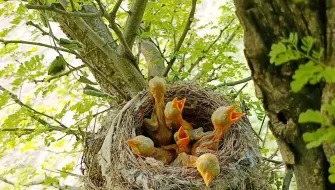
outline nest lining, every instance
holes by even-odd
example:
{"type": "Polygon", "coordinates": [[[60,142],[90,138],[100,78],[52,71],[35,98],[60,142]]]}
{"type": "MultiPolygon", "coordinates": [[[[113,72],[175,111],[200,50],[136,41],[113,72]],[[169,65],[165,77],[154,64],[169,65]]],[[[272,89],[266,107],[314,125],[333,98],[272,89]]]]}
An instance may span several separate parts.
{"type": "MultiPolygon", "coordinates": [[[[131,138],[144,133],[143,119],[150,116],[153,109],[153,99],[147,90],[140,95],[140,98],[124,111],[118,119],[119,125],[115,122],[116,127],[113,132],[111,140],[111,145],[108,149],[111,159],[105,168],[106,164],[102,164],[101,159],[108,163],[105,158],[101,157],[98,153],[100,149],[106,149],[106,147],[101,147],[107,132],[108,128],[101,130],[100,133],[101,138],[97,138],[86,154],[86,163],[88,171],[88,181],[86,182],[89,189],[160,189],[206,189],[203,180],[198,172],[195,168],[183,168],[166,165],[152,158],[145,158],[135,155],[127,145],[126,141],[131,138]]],[[[220,174],[214,180],[210,186],[214,189],[224,189],[224,187],[231,189],[267,189],[262,183],[262,176],[260,170],[260,156],[257,141],[251,130],[250,122],[244,117],[234,124],[224,136],[220,144],[219,150],[215,153],[219,160],[220,164],[220,174]]],[[[213,130],[212,124],[210,120],[212,113],[220,106],[227,106],[232,104],[219,94],[203,88],[195,84],[187,83],[179,83],[177,84],[168,85],[165,103],[172,100],[175,97],[182,98],[186,98],[185,107],[183,111],[183,118],[191,123],[194,128],[203,127],[204,131],[213,130]]]]}

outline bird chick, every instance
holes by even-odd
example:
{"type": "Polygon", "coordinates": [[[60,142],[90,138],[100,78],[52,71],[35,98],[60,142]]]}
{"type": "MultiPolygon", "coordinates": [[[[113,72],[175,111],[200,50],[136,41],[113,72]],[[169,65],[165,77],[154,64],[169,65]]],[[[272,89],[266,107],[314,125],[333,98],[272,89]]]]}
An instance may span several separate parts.
{"type": "Polygon", "coordinates": [[[144,120],[144,124],[149,131],[148,131],[154,142],[158,146],[171,144],[172,140],[172,131],[166,126],[164,113],[165,107],[164,99],[166,92],[166,83],[164,79],[156,76],[149,81],[149,91],[150,93],[153,97],[155,102],[154,105],[153,113],[152,114],[151,119],[145,118],[144,120]]]}
{"type": "Polygon", "coordinates": [[[215,155],[210,153],[206,153],[198,157],[186,154],[187,153],[180,153],[176,159],[175,159],[171,165],[178,167],[193,167],[197,168],[197,169],[201,175],[207,187],[210,186],[211,183],[216,176],[219,175],[220,171],[219,161],[215,155]]]}
{"type": "Polygon", "coordinates": [[[193,129],[192,125],[182,118],[182,113],[186,99],[187,98],[180,100],[179,101],[177,97],[171,101],[167,103],[165,107],[164,114],[166,118],[166,122],[169,128],[178,130],[180,128],[178,127],[182,127],[186,130],[191,130],[193,129]]]}
{"type": "Polygon", "coordinates": [[[218,159],[215,155],[210,153],[208,153],[201,155],[196,161],[196,167],[199,172],[201,175],[207,187],[209,187],[214,178],[220,173],[220,168],[218,159]]]}
{"type": "Polygon", "coordinates": [[[237,106],[235,103],[234,105],[226,107],[220,107],[215,111],[213,113],[211,119],[212,123],[214,127],[214,131],[208,133],[193,145],[191,152],[192,155],[196,155],[199,153],[208,152],[208,150],[212,150],[213,151],[217,150],[219,143],[221,139],[229,128],[242,117],[244,116],[244,113],[239,113],[235,112],[235,110],[237,106]]]}
{"type": "Polygon", "coordinates": [[[137,154],[144,157],[152,157],[164,163],[165,164],[169,164],[174,160],[174,156],[173,153],[163,149],[154,147],[154,142],[149,138],[142,135],[139,135],[132,139],[129,139],[127,142],[128,146],[137,154]]]}

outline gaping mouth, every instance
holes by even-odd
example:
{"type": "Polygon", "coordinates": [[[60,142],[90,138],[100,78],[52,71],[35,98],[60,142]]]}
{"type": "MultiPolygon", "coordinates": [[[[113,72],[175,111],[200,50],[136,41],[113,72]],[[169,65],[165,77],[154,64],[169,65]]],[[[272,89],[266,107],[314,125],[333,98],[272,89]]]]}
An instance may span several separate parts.
{"type": "Polygon", "coordinates": [[[188,135],[182,127],[180,127],[178,131],[178,140],[177,144],[184,145],[188,145],[190,141],[189,135],[188,135]]]}
{"type": "Polygon", "coordinates": [[[139,148],[138,150],[137,143],[133,140],[131,139],[127,141],[128,146],[132,148],[134,151],[135,152],[138,154],[140,153],[139,148]]]}
{"type": "Polygon", "coordinates": [[[243,117],[243,116],[246,114],[242,113],[235,112],[235,109],[239,106],[236,104],[233,105],[229,107],[230,116],[230,120],[232,121],[236,121],[243,117]]]}
{"type": "Polygon", "coordinates": [[[182,111],[183,110],[186,99],[185,97],[184,99],[177,101],[177,106],[179,111],[182,111]]]}

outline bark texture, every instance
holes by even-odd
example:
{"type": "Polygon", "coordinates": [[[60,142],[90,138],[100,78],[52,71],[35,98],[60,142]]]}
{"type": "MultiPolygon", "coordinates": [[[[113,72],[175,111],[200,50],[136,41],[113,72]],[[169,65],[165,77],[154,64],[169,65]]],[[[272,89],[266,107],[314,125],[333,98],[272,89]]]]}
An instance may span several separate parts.
{"type": "MultiPolygon", "coordinates": [[[[84,18],[86,19],[70,17],[63,15],[57,15],[56,19],[64,33],[68,35],[72,39],[79,41],[84,45],[84,49],[80,53],[82,57],[94,66],[92,72],[104,91],[117,95],[121,91],[128,98],[133,96],[146,87],[146,83],[143,77],[139,71],[127,57],[126,55],[117,50],[119,46],[116,43],[112,36],[111,32],[101,18],[84,18]],[[89,31],[82,26],[80,20],[84,22],[102,41],[98,41],[89,35],[89,31]]],[[[96,8],[92,6],[83,6],[82,12],[97,12],[96,8]]]]}
{"type": "Polygon", "coordinates": [[[253,0],[234,0],[236,7],[238,16],[245,32],[244,42],[245,46],[245,55],[252,73],[252,77],[256,88],[256,94],[258,98],[262,99],[265,109],[270,120],[269,125],[279,144],[282,155],[286,164],[292,165],[295,176],[297,181],[298,189],[313,190],[333,189],[328,182],[328,165],[323,148],[310,149],[306,149],[306,145],[303,141],[302,136],[303,133],[316,130],[318,126],[310,124],[304,125],[298,124],[298,118],[300,113],[310,109],[320,109],[322,97],[324,102],[329,101],[331,96],[324,97],[326,93],[333,94],[334,88],[327,85],[323,90],[322,84],[312,86],[308,85],[303,90],[298,93],[293,93],[290,89],[290,84],[295,70],[297,69],[299,62],[292,63],[279,67],[270,64],[268,55],[271,48],[272,43],[278,42],[281,37],[288,37],[290,32],[297,32],[299,37],[308,36],[312,36],[317,40],[316,45],[317,48],[325,48],[327,53],[326,57],[328,62],[334,62],[334,51],[329,42],[334,41],[334,1],[307,1],[297,4],[293,1],[281,0],[265,0],[261,1],[253,0]]]}

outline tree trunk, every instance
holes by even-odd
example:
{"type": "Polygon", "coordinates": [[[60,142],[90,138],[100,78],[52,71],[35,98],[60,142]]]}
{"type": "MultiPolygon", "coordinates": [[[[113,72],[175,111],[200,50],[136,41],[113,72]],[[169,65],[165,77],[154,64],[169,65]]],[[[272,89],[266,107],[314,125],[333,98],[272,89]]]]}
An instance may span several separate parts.
{"type": "Polygon", "coordinates": [[[265,109],[270,120],[269,126],[277,140],[284,160],[288,167],[292,167],[296,178],[298,189],[311,190],[334,189],[328,182],[328,163],[322,148],[306,149],[306,145],[303,141],[302,136],[303,133],[316,130],[319,126],[311,124],[307,124],[303,125],[298,123],[299,114],[309,109],[320,109],[321,105],[321,100],[328,103],[334,96],[334,87],[327,86],[323,89],[322,84],[306,86],[303,90],[298,93],[292,92],[290,86],[294,72],[300,62],[291,63],[278,67],[270,64],[268,55],[272,44],[278,42],[281,37],[288,37],[290,32],[297,32],[300,37],[307,36],[311,36],[317,40],[316,43],[317,48],[325,48],[327,64],[334,63],[334,34],[335,27],[334,22],[335,10],[334,12],[335,1],[307,1],[297,4],[293,1],[281,0],[265,0],[261,1],[251,0],[234,0],[238,16],[245,32],[244,37],[245,53],[252,75],[256,89],[256,94],[258,98],[262,99],[265,109]]]}
{"type": "MultiPolygon", "coordinates": [[[[116,95],[120,95],[124,99],[128,99],[133,96],[146,87],[147,84],[139,70],[135,67],[131,60],[128,59],[124,52],[124,47],[118,46],[114,40],[111,33],[101,18],[84,18],[69,17],[65,15],[57,15],[55,19],[59,24],[64,33],[69,36],[69,38],[79,41],[84,45],[84,49],[80,53],[83,58],[94,67],[89,67],[104,91],[116,95]],[[89,33],[91,29],[93,33],[89,33]]],[[[94,6],[83,6],[81,11],[87,13],[92,13],[98,11],[94,6]]],[[[133,34],[130,32],[130,41],[134,42],[133,34]]],[[[129,17],[128,22],[132,22],[129,17]]],[[[130,23],[135,25],[138,23],[130,23]]]]}

